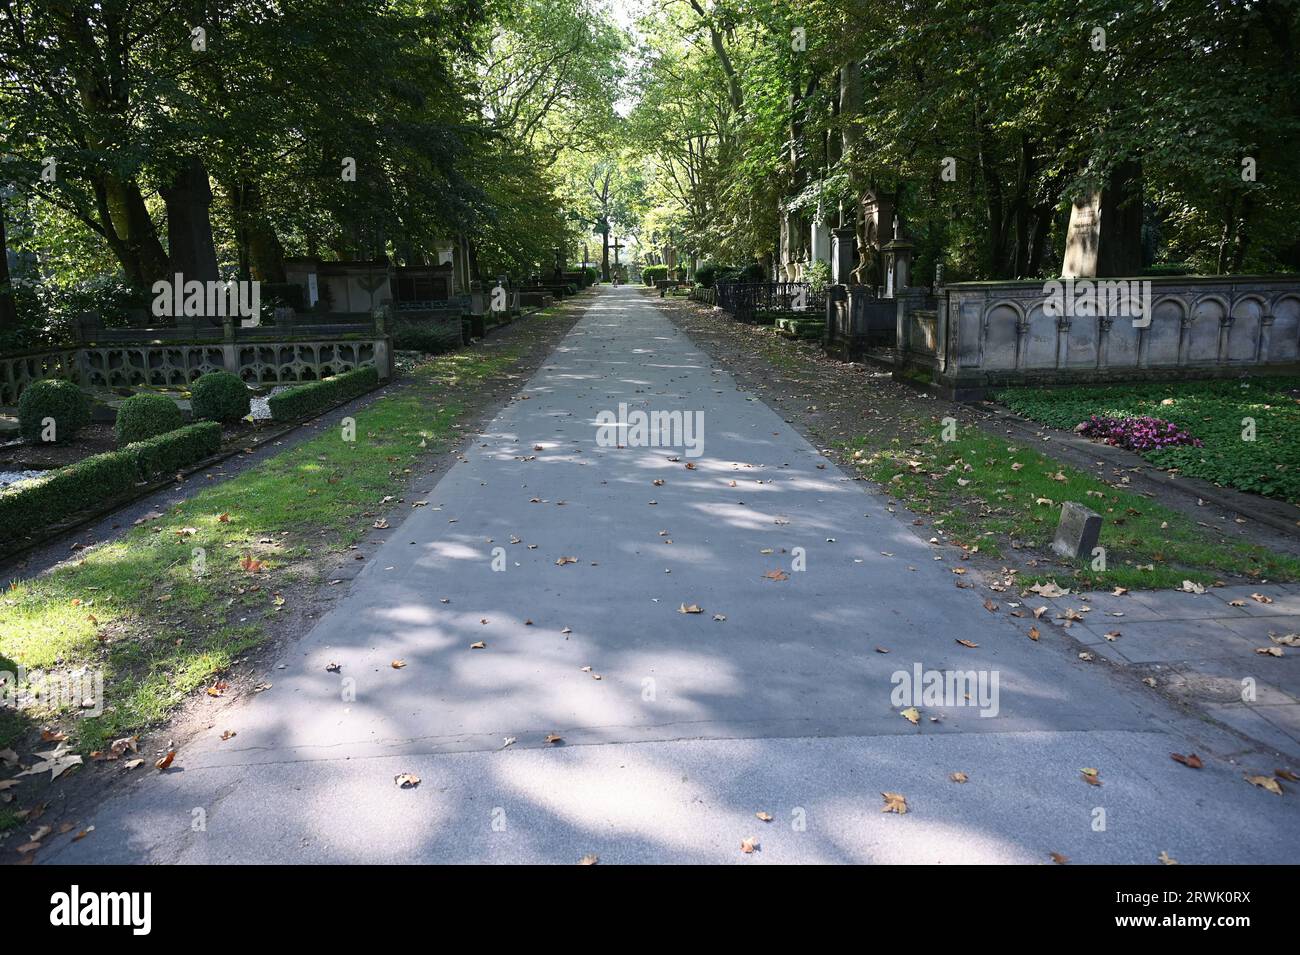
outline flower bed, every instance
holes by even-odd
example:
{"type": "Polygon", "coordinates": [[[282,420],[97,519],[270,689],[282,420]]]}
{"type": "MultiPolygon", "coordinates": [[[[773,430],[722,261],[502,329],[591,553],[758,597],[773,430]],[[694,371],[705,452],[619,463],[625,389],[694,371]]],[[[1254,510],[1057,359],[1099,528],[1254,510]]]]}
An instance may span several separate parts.
{"type": "Polygon", "coordinates": [[[1179,446],[1203,447],[1203,443],[1173,423],[1156,417],[1146,416],[1118,418],[1093,415],[1086,421],[1077,426],[1076,430],[1084,436],[1102,440],[1108,444],[1141,453],[1179,446]]]}

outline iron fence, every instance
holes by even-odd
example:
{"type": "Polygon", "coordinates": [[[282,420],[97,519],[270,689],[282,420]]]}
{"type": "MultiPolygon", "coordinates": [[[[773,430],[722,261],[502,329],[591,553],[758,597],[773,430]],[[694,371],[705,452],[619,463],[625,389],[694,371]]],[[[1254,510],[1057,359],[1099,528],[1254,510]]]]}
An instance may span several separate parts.
{"type": "Polygon", "coordinates": [[[782,282],[748,283],[723,282],[716,286],[717,305],[741,321],[753,322],[757,313],[778,314],[785,316],[807,315],[814,316],[824,314],[826,294],[824,289],[815,291],[808,282],[782,282]]]}

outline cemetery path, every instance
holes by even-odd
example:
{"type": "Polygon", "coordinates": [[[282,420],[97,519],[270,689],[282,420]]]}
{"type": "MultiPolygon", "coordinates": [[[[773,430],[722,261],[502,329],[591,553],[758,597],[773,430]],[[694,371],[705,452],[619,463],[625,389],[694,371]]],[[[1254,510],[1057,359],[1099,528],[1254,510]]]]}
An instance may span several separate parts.
{"type": "Polygon", "coordinates": [[[375,555],[331,612],[265,676],[273,687],[250,698],[178,755],[173,770],[140,778],[82,821],[93,835],[46,845],[41,862],[574,862],[591,853],[605,862],[1047,862],[1057,852],[1076,862],[1154,863],[1162,852],[1182,862],[1292,862],[1300,845],[1300,814],[1293,794],[1276,796],[1243,781],[1243,773],[1271,773],[1276,761],[1077,655],[1056,632],[1031,642],[1005,599],[990,612],[973,592],[956,588],[944,553],[916,538],[883,498],[839,471],[757,398],[743,392],[641,293],[604,287],[573,331],[375,555]],[[641,444],[634,428],[617,448],[597,444],[597,414],[627,410],[703,412],[703,454],[641,444]],[[996,680],[945,700],[917,699],[916,725],[902,715],[894,675],[954,670],[996,680]],[[909,812],[883,814],[881,792],[903,794],[909,812]],[[1189,770],[1168,755],[1195,751],[1206,767],[1189,770]],[[740,841],[753,835],[762,849],[744,855],[740,841]],[[406,772],[421,778],[413,789],[394,783],[406,772]],[[1097,769],[1101,786],[1088,784],[1083,767],[1097,769]]]}

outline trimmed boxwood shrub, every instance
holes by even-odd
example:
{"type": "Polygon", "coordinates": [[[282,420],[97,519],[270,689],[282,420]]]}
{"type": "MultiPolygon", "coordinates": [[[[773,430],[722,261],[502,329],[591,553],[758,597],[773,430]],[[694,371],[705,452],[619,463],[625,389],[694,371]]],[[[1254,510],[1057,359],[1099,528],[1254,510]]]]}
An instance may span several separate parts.
{"type": "Polygon", "coordinates": [[[251,402],[248,388],[238,376],[224,371],[216,371],[200,376],[191,386],[191,407],[195,419],[223,422],[238,420],[250,414],[251,402]]]}
{"type": "Polygon", "coordinates": [[[31,441],[42,441],[43,422],[47,417],[54,420],[54,442],[69,440],[90,421],[91,405],[89,397],[73,382],[60,379],[45,379],[33,383],[25,389],[19,399],[18,410],[20,430],[23,436],[31,441]]]}
{"type": "Polygon", "coordinates": [[[221,445],[221,427],[217,422],[205,421],[189,425],[155,437],[128,445],[125,450],[135,456],[140,477],[146,480],[173,473],[217,452],[221,445]]]}
{"type": "Polygon", "coordinates": [[[364,367],[315,382],[303,384],[272,395],[267,401],[273,421],[293,421],[316,414],[328,408],[361,395],[377,387],[379,382],[378,371],[373,367],[364,367]]]}
{"type": "Polygon", "coordinates": [[[184,425],[183,414],[174,402],[164,395],[152,393],[141,393],[126,399],[119,408],[115,425],[115,435],[119,447],[141,441],[178,429],[184,425]]]}
{"type": "Polygon", "coordinates": [[[22,535],[63,522],[102,503],[127,494],[142,480],[152,480],[195,463],[217,452],[221,444],[221,427],[213,422],[200,422],[127,446],[120,450],[92,456],[51,474],[0,492],[0,524],[10,536],[22,535]]]}
{"type": "Polygon", "coordinates": [[[54,473],[0,492],[0,525],[6,528],[6,535],[20,535],[61,522],[98,503],[126,493],[135,485],[139,478],[136,456],[127,449],[92,456],[54,473]]]}
{"type": "Polygon", "coordinates": [[[397,324],[393,331],[393,347],[398,350],[418,351],[427,354],[438,354],[453,350],[462,344],[462,329],[459,322],[440,324],[404,322],[397,324]]]}

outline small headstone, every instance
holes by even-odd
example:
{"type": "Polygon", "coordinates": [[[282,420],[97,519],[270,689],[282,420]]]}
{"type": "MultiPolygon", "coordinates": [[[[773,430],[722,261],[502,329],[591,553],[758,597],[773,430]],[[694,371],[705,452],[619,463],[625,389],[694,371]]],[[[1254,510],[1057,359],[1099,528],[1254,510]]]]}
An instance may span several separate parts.
{"type": "Polygon", "coordinates": [[[1097,546],[1103,518],[1095,511],[1075,502],[1064,502],[1055,536],[1050,549],[1064,558],[1077,559],[1091,556],[1093,549],[1097,546]]]}

